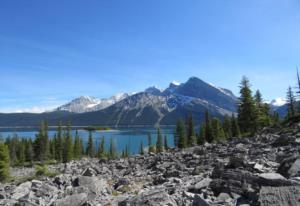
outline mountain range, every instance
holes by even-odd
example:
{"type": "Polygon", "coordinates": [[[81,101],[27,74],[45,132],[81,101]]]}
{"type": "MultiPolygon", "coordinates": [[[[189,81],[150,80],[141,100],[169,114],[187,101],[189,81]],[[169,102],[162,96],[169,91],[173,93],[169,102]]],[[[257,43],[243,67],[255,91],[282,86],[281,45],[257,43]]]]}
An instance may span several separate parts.
{"type": "MultiPolygon", "coordinates": [[[[155,87],[150,87],[141,92],[131,94],[121,93],[106,99],[100,99],[88,96],[82,96],[73,100],[70,102],[50,111],[38,114],[26,113],[22,113],[0,114],[0,126],[38,126],[42,120],[46,119],[50,125],[56,125],[60,121],[65,123],[70,121],[73,125],[80,126],[95,125],[120,126],[142,126],[165,125],[174,125],[179,118],[184,118],[192,114],[196,124],[199,124],[204,118],[205,111],[208,110],[212,116],[222,118],[225,114],[230,115],[236,112],[237,98],[230,90],[212,85],[196,77],[191,77],[184,83],[173,82],[165,89],[159,89],[155,87]]],[[[274,108],[280,108],[277,101],[273,102],[274,108]]]]}

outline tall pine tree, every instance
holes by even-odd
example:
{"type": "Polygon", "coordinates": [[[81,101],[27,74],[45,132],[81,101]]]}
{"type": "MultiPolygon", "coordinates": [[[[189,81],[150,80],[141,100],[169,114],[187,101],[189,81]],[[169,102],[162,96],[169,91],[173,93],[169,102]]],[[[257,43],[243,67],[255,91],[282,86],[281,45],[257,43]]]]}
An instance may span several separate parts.
{"type": "Polygon", "coordinates": [[[110,138],[110,142],[109,155],[110,160],[111,159],[115,159],[117,157],[116,146],[114,141],[113,138],[110,138]]]}
{"type": "Polygon", "coordinates": [[[294,94],[291,87],[289,85],[287,93],[287,113],[286,118],[290,118],[294,116],[295,116],[296,110],[296,102],[294,94]]]}
{"type": "Polygon", "coordinates": [[[73,155],[74,159],[80,159],[82,154],[81,151],[80,138],[77,130],[76,129],[75,138],[73,150],[73,155]]]}
{"type": "Polygon", "coordinates": [[[55,149],[56,153],[55,154],[55,159],[59,162],[63,161],[62,160],[63,152],[63,145],[62,128],[62,124],[60,121],[57,128],[56,138],[55,145],[55,149]]]}
{"type": "Polygon", "coordinates": [[[205,139],[208,143],[212,143],[214,140],[212,128],[210,115],[209,114],[207,109],[205,112],[205,139]]]}
{"type": "Polygon", "coordinates": [[[240,84],[240,95],[238,107],[238,122],[242,133],[251,134],[255,133],[257,129],[257,115],[255,102],[252,96],[252,92],[250,88],[250,83],[247,77],[244,76],[240,84]]]}
{"type": "Polygon", "coordinates": [[[163,139],[160,128],[158,128],[157,131],[157,136],[156,151],[158,153],[163,152],[163,139]]]}
{"type": "Polygon", "coordinates": [[[232,114],[231,121],[231,129],[232,137],[241,137],[241,134],[237,119],[238,118],[235,118],[234,114],[232,114]]]}
{"type": "Polygon", "coordinates": [[[72,160],[73,158],[73,139],[72,137],[71,126],[69,122],[67,126],[67,130],[64,134],[64,139],[63,156],[63,162],[66,163],[72,160]]]}
{"type": "Polygon", "coordinates": [[[139,153],[140,155],[144,155],[144,151],[143,142],[142,140],[140,144],[140,149],[139,153]]]}
{"type": "Polygon", "coordinates": [[[196,145],[196,139],[194,127],[194,124],[192,115],[191,114],[188,116],[187,123],[187,144],[188,146],[192,146],[196,145]]]}
{"type": "Polygon", "coordinates": [[[178,148],[186,148],[187,144],[186,131],[185,125],[183,120],[179,119],[181,120],[178,120],[176,131],[176,136],[178,136],[178,148]]]}
{"type": "Polygon", "coordinates": [[[205,123],[203,122],[200,127],[199,136],[198,134],[197,144],[199,145],[203,145],[205,142],[205,132],[206,134],[205,129],[205,123]]]}
{"type": "Polygon", "coordinates": [[[226,114],[224,117],[223,125],[223,129],[225,134],[225,137],[228,138],[232,137],[231,125],[231,121],[229,116],[226,114]]]}
{"type": "Polygon", "coordinates": [[[1,140],[0,142],[0,182],[2,182],[8,179],[10,175],[9,160],[9,153],[7,145],[5,145],[1,140]]]}
{"type": "Polygon", "coordinates": [[[98,156],[97,154],[98,158],[102,159],[105,158],[105,140],[103,136],[101,139],[101,140],[100,144],[98,148],[98,156]]]}
{"type": "Polygon", "coordinates": [[[212,121],[212,130],[213,138],[215,141],[220,140],[224,140],[225,138],[225,134],[221,124],[221,121],[217,118],[213,118],[212,121]]]}
{"type": "Polygon", "coordinates": [[[164,149],[167,151],[169,148],[168,140],[166,134],[164,137],[164,149]]]}

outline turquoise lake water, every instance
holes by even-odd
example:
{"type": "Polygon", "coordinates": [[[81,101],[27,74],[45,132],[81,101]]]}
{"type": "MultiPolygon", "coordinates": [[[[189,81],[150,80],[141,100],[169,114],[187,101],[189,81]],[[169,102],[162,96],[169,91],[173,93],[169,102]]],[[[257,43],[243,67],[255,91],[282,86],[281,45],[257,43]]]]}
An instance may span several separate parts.
{"type": "MultiPolygon", "coordinates": [[[[97,131],[93,132],[93,137],[95,148],[96,150],[102,137],[106,138],[105,139],[105,144],[107,150],[109,147],[110,137],[114,140],[117,149],[120,154],[124,148],[125,150],[126,144],[130,145],[130,150],[133,155],[139,152],[141,142],[143,142],[144,147],[146,148],[148,144],[148,140],[147,136],[149,132],[152,137],[152,143],[155,144],[157,139],[157,130],[154,128],[122,128],[106,131],[97,131]]],[[[0,129],[1,136],[5,138],[9,136],[16,134],[20,137],[25,138],[30,138],[34,139],[36,134],[37,134],[37,130],[31,129],[25,129],[19,128],[17,129],[0,129]]],[[[163,137],[166,136],[168,141],[168,145],[173,148],[174,144],[173,140],[174,134],[174,128],[162,128],[161,130],[163,137]]],[[[78,129],[79,136],[83,139],[84,145],[86,145],[88,140],[88,132],[84,130],[78,129]]],[[[48,132],[51,139],[57,131],[51,130],[48,132]]],[[[75,136],[75,131],[77,130],[72,130],[73,136],[75,136]]]]}

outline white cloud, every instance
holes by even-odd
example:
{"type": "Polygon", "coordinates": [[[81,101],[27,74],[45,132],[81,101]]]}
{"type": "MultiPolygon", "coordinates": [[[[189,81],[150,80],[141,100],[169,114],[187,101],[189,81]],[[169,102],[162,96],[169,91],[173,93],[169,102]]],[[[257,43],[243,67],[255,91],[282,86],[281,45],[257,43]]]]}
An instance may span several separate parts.
{"type": "Polygon", "coordinates": [[[9,106],[11,107],[0,107],[0,113],[40,113],[53,110],[55,108],[65,103],[65,101],[59,100],[53,97],[47,97],[43,99],[37,104],[39,106],[22,106],[24,107],[18,106],[21,104],[15,103],[14,102],[15,107],[9,106]]]}

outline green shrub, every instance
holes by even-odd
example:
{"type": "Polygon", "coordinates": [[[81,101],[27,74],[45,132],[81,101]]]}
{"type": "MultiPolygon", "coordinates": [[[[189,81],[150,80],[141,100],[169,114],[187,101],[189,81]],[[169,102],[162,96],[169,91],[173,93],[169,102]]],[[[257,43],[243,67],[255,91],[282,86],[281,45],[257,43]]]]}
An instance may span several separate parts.
{"type": "Polygon", "coordinates": [[[46,165],[36,165],[35,170],[36,170],[35,175],[38,176],[47,176],[48,172],[48,169],[46,165]]]}

